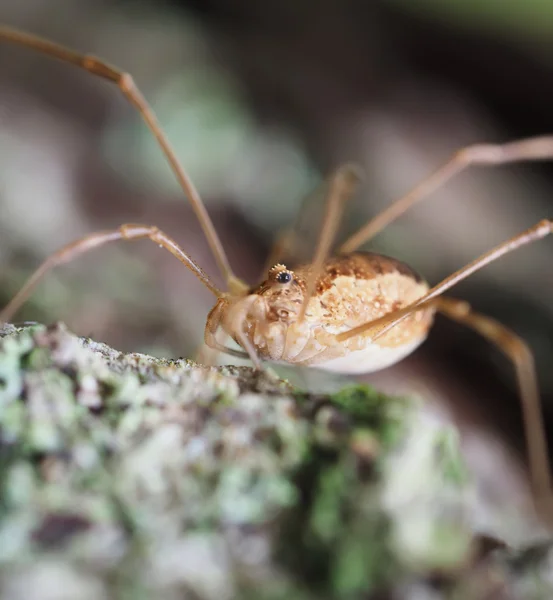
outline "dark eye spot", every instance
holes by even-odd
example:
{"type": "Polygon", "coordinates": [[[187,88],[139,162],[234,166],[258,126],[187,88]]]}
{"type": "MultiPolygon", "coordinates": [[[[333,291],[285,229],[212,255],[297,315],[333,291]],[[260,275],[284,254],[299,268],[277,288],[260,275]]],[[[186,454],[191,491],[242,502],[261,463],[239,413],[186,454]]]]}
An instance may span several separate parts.
{"type": "Polygon", "coordinates": [[[279,283],[284,284],[291,282],[292,276],[289,272],[285,271],[281,271],[276,277],[276,281],[279,283]]]}

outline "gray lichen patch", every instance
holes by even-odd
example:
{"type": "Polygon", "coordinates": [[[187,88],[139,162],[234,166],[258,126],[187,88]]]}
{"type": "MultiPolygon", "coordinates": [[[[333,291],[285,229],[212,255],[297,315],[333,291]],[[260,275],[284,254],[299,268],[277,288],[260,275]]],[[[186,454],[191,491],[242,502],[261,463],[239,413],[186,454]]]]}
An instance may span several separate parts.
{"type": "Polygon", "coordinates": [[[489,552],[473,528],[474,490],[459,453],[455,430],[431,417],[417,400],[385,396],[368,387],[352,386],[334,395],[316,395],[295,389],[269,372],[258,373],[246,367],[204,368],[186,360],[162,360],[138,354],[123,354],[96,341],[76,337],[61,326],[37,326],[21,328],[6,325],[0,333],[0,596],[9,600],[115,598],[189,598],[193,600],[367,598],[376,592],[406,599],[419,588],[430,598],[460,598],[467,589],[474,599],[500,585],[551,592],[545,573],[549,558],[548,547],[533,561],[523,562],[496,541],[489,552]]]}

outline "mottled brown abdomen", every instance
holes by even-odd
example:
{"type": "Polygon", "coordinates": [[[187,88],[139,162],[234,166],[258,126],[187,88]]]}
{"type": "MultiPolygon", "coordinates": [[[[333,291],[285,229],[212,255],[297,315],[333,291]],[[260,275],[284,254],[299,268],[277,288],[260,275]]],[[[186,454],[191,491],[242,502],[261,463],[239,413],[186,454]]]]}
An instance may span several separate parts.
{"type": "Polygon", "coordinates": [[[356,372],[373,371],[396,362],[416,348],[425,339],[433,317],[433,309],[413,313],[390,331],[373,341],[369,331],[342,341],[337,340],[337,336],[415,302],[427,292],[428,286],[415,271],[399,261],[379,254],[358,252],[348,255],[334,257],[326,261],[315,287],[315,292],[308,302],[304,320],[298,319],[299,311],[304,301],[307,281],[313,267],[305,264],[290,272],[284,265],[276,265],[269,273],[269,278],[251,293],[258,296],[260,309],[257,322],[249,321],[252,342],[262,358],[297,364],[310,365],[348,372],[353,367],[356,372]],[[266,316],[259,319],[261,312],[266,316]]]}

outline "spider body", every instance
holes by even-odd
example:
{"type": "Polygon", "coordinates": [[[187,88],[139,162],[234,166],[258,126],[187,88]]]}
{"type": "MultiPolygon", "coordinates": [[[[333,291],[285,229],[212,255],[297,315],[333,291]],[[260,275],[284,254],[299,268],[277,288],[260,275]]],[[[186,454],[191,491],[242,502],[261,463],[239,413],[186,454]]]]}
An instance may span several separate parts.
{"type": "MultiPolygon", "coordinates": [[[[252,289],[244,301],[249,304],[244,321],[245,333],[260,359],[319,368],[344,373],[370,373],[394,364],[412,352],[425,340],[435,312],[432,307],[411,314],[396,327],[373,341],[369,332],[341,341],[336,336],[406,306],[422,297],[428,290],[428,285],[421,277],[406,265],[392,258],[369,252],[355,252],[350,254],[328,258],[316,280],[314,293],[308,300],[304,317],[300,319],[300,310],[306,298],[307,281],[313,270],[312,264],[302,265],[291,271],[279,263],[269,270],[267,277],[260,285],[252,289]]],[[[221,311],[221,327],[240,344],[240,339],[236,334],[236,319],[230,304],[221,311]]]]}

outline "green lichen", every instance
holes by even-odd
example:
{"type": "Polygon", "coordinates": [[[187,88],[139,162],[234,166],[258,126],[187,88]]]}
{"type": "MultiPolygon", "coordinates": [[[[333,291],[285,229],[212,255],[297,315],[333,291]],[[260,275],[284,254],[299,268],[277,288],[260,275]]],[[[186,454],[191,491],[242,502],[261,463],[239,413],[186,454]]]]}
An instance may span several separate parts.
{"type": "Polygon", "coordinates": [[[368,598],[377,593],[409,595],[410,588],[434,593],[436,573],[446,583],[442,598],[484,598],[498,580],[537,598],[548,586],[545,575],[549,546],[539,559],[517,562],[508,548],[482,554],[482,536],[475,530],[475,491],[459,452],[456,431],[427,412],[420,401],[385,396],[366,386],[350,386],[333,396],[299,391],[270,373],[242,367],[204,368],[186,360],[162,360],[138,354],[123,354],[91,339],[78,338],[59,325],[48,328],[39,325],[25,328],[5,327],[0,332],[0,599],[160,598],[294,600],[368,598]]]}

